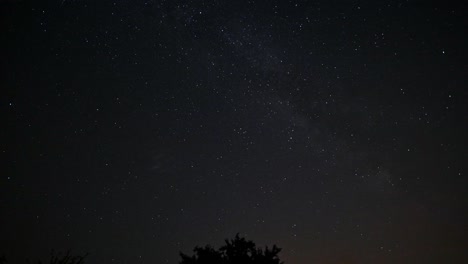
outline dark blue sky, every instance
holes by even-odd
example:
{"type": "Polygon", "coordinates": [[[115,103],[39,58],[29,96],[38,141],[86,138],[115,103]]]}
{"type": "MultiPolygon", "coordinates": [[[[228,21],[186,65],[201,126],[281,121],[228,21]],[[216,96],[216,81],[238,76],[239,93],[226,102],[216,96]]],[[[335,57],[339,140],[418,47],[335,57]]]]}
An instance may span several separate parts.
{"type": "Polygon", "coordinates": [[[277,244],[286,263],[460,263],[467,258],[467,121],[467,65],[466,10],[460,6],[422,1],[67,1],[0,1],[2,89],[0,100],[2,123],[0,147],[3,162],[0,180],[0,251],[12,260],[47,256],[50,249],[92,253],[86,263],[178,263],[178,251],[189,252],[196,245],[218,245],[238,232],[260,245],[277,244]]]}

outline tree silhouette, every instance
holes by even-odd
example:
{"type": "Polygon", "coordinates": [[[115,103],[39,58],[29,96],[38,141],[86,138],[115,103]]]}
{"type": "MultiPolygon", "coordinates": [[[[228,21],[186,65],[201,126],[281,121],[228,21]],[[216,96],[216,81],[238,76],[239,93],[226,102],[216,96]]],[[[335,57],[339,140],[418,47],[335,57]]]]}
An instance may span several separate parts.
{"type": "Polygon", "coordinates": [[[239,237],[238,233],[233,240],[225,240],[226,245],[222,246],[217,251],[208,245],[204,247],[195,247],[194,250],[195,255],[191,256],[180,253],[181,259],[180,264],[284,264],[279,260],[278,253],[282,250],[275,245],[271,249],[265,246],[265,249],[257,248],[253,241],[249,241],[244,238],[239,237]]]}

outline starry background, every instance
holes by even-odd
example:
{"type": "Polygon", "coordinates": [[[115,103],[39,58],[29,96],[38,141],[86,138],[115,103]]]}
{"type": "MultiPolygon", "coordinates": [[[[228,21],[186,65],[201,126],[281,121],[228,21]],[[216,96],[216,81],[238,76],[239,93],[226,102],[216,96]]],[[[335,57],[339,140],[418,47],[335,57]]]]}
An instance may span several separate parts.
{"type": "Polygon", "coordinates": [[[467,12],[462,6],[436,1],[143,1],[26,1],[2,0],[1,5],[1,139],[0,216],[1,250],[12,260],[46,257],[51,249],[92,253],[86,263],[178,263],[178,251],[190,252],[195,245],[218,245],[238,232],[262,246],[276,244],[284,249],[280,257],[288,263],[464,263],[468,257],[467,130],[467,12]]]}

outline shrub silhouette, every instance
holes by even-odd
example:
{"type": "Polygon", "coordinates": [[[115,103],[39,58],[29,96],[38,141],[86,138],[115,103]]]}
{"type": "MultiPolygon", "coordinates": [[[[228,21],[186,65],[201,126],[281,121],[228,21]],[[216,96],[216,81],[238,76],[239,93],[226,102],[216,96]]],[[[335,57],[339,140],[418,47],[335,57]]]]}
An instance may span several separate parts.
{"type": "MultiPolygon", "coordinates": [[[[83,264],[84,262],[84,260],[87,255],[81,256],[74,256],[70,255],[70,251],[68,251],[65,255],[61,256],[59,255],[61,254],[55,254],[54,251],[52,251],[50,257],[50,259],[49,264],[83,264]]],[[[46,264],[40,261],[39,261],[38,264],[46,264]]]]}
{"type": "Polygon", "coordinates": [[[222,246],[217,251],[208,245],[204,247],[195,247],[194,250],[195,255],[191,256],[180,253],[181,259],[180,264],[284,264],[279,260],[278,253],[282,250],[274,245],[270,250],[267,246],[265,249],[257,248],[253,241],[249,241],[244,238],[239,237],[238,233],[233,240],[225,240],[226,245],[222,246]]]}
{"type": "MultiPolygon", "coordinates": [[[[65,255],[64,253],[63,257],[60,253],[58,254],[53,251],[52,251],[50,255],[50,259],[48,263],[49,264],[83,264],[87,254],[83,256],[75,256],[71,255],[69,250],[65,255]]],[[[5,256],[1,256],[0,259],[0,264],[8,264],[8,262],[5,256]]],[[[43,262],[39,260],[36,264],[47,264],[43,262]]],[[[31,263],[28,260],[27,263],[31,263]]]]}

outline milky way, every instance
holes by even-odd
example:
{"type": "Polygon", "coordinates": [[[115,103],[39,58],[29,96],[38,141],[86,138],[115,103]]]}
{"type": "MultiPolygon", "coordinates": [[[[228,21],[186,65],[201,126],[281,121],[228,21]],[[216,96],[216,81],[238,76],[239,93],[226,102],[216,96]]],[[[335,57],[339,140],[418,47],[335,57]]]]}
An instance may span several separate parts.
{"type": "Polygon", "coordinates": [[[27,1],[1,1],[2,39],[2,94],[0,101],[3,120],[1,154],[4,165],[0,174],[1,250],[10,260],[44,258],[52,249],[91,253],[85,263],[179,263],[178,251],[189,252],[195,245],[218,245],[238,232],[262,246],[276,244],[283,249],[280,256],[286,263],[460,263],[466,259],[467,187],[467,90],[466,20],[462,6],[444,6],[429,2],[397,1],[207,1],[54,1],[34,4],[27,1]]]}

